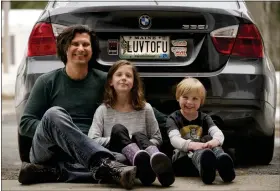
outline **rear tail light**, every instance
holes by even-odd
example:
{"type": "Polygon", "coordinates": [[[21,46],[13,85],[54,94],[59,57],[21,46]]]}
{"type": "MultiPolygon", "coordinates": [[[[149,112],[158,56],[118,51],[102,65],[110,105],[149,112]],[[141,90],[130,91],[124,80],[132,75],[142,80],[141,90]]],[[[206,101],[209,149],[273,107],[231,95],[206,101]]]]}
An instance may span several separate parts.
{"type": "Polygon", "coordinates": [[[28,47],[28,56],[37,56],[48,55],[52,55],[56,54],[56,42],[52,28],[52,25],[48,23],[37,23],[34,27],[29,38],[28,47]]]}
{"type": "Polygon", "coordinates": [[[40,22],[42,23],[38,23],[34,26],[29,38],[28,45],[28,56],[36,56],[55,55],[56,53],[56,36],[63,30],[64,26],[54,24],[46,23],[40,22]]]}
{"type": "Polygon", "coordinates": [[[241,24],[240,26],[236,25],[223,28],[216,30],[211,32],[210,36],[212,37],[212,40],[218,52],[228,55],[233,55],[243,57],[258,58],[262,58],[263,56],[263,45],[262,40],[260,34],[258,30],[254,24],[241,24]]]}
{"type": "Polygon", "coordinates": [[[239,27],[239,29],[238,33],[234,47],[232,53],[232,55],[247,57],[260,58],[264,57],[263,56],[263,44],[261,36],[258,30],[255,25],[251,24],[244,24],[239,27]]]}
{"type": "Polygon", "coordinates": [[[212,40],[218,52],[228,55],[231,54],[232,49],[234,44],[238,29],[238,25],[233,25],[235,26],[224,27],[226,28],[221,28],[211,32],[210,36],[212,37],[212,40]]]}

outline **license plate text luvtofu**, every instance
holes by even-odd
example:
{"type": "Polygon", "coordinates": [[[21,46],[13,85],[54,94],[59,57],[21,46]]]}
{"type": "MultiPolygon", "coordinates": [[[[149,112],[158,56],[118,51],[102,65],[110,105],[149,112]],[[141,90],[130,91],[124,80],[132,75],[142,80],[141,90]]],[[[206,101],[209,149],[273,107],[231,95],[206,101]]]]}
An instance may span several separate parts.
{"type": "Polygon", "coordinates": [[[128,47],[127,52],[131,53],[135,52],[136,53],[142,52],[140,53],[150,53],[148,52],[155,53],[159,53],[159,52],[163,53],[167,53],[168,49],[168,42],[166,41],[137,41],[139,40],[135,41],[136,40],[132,41],[128,41],[128,47]]]}

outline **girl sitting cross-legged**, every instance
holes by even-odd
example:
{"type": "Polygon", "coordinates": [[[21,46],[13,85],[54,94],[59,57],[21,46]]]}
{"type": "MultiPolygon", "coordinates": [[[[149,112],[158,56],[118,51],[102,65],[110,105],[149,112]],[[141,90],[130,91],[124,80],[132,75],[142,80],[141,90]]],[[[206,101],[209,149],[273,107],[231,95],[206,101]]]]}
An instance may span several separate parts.
{"type": "Polygon", "coordinates": [[[162,143],[162,137],[151,105],[145,101],[143,91],[141,79],[134,66],[128,61],[124,60],[120,60],[113,65],[110,69],[107,76],[107,81],[105,87],[104,103],[97,109],[88,136],[107,148],[112,151],[124,154],[130,163],[137,167],[137,175],[143,185],[151,185],[157,177],[162,186],[169,186],[174,183],[175,179],[171,161],[166,155],[158,150],[158,148],[162,143]]]}

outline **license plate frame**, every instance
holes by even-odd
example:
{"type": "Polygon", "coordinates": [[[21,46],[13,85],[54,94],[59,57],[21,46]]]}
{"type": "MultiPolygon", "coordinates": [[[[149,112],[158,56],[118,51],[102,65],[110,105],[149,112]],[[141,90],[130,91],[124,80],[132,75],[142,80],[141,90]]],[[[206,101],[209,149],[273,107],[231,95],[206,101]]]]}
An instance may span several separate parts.
{"type": "Polygon", "coordinates": [[[119,57],[122,59],[140,59],[145,60],[149,59],[156,60],[169,60],[171,56],[170,47],[170,36],[162,36],[156,35],[150,36],[138,35],[140,36],[134,35],[121,35],[120,38],[119,57]]]}

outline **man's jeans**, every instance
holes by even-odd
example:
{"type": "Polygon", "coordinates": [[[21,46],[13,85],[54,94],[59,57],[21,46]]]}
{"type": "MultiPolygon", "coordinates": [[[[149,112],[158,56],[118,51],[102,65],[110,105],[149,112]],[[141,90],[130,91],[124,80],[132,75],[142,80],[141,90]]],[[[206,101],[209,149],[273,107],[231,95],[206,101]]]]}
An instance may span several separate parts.
{"type": "Polygon", "coordinates": [[[93,181],[92,176],[89,170],[91,164],[98,162],[102,158],[108,158],[115,159],[111,152],[95,142],[82,132],[73,122],[70,116],[65,109],[56,106],[47,110],[37,128],[33,138],[32,146],[30,152],[30,159],[31,163],[51,165],[54,166],[59,166],[60,172],[60,181],[72,182],[93,181]]]}

